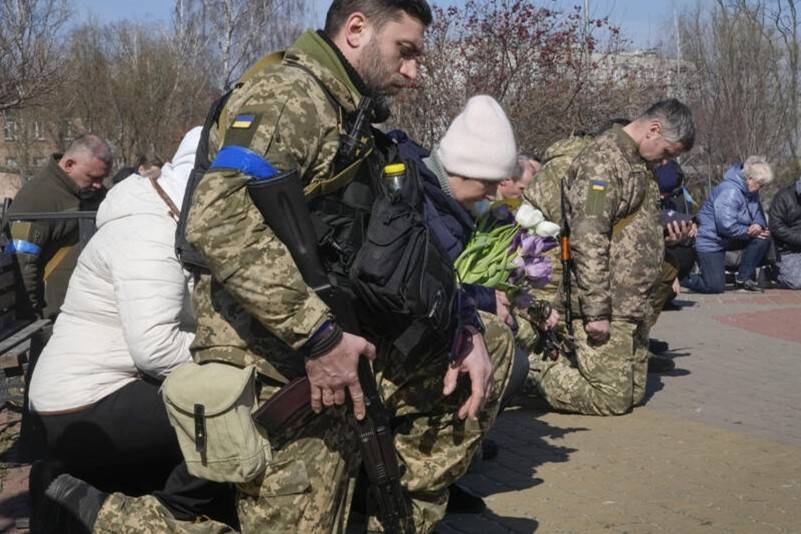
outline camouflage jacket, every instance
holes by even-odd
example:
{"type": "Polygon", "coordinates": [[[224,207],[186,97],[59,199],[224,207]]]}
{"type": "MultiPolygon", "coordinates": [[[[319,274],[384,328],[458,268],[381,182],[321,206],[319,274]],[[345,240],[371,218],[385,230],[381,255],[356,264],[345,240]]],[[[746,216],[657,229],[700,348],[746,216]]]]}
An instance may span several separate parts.
{"type": "Polygon", "coordinates": [[[576,303],[572,306],[574,313],[585,320],[611,319],[640,322],[650,315],[649,297],[660,274],[664,251],[663,231],[659,221],[659,191],[654,175],[641,157],[637,145],[617,124],[599,136],[574,159],[566,175],[566,205],[571,232],[571,247],[573,259],[576,303]]]}
{"type": "MultiPolygon", "coordinates": [[[[207,172],[196,189],[188,218],[187,238],[206,260],[212,274],[202,275],[196,284],[193,298],[198,326],[192,350],[197,361],[217,360],[242,365],[254,365],[261,374],[283,381],[303,373],[303,358],[296,352],[331,315],[329,308],[305,283],[285,246],[265,224],[245,189],[249,177],[239,172],[221,169],[207,172]]],[[[244,146],[262,156],[280,171],[298,169],[307,193],[325,187],[332,178],[332,162],[338,148],[344,115],[355,112],[361,96],[338,55],[320,35],[310,31],[303,34],[285,53],[280,63],[263,66],[245,75],[246,81],[234,90],[218,121],[218,130],[210,136],[210,158],[222,145],[244,146]]]]}
{"type": "Polygon", "coordinates": [[[525,198],[534,206],[541,210],[547,220],[561,225],[561,183],[575,157],[592,141],[592,136],[573,136],[556,142],[549,147],[544,154],[542,167],[526,189],[524,193],[525,198]]]}

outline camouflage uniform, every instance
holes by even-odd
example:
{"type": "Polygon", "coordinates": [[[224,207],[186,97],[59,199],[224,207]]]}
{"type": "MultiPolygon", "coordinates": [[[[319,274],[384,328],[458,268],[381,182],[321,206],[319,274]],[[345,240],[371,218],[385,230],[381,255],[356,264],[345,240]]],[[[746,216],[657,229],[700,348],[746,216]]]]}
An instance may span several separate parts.
{"type": "MultiPolygon", "coordinates": [[[[305,373],[304,360],[298,350],[332,315],[327,306],[304,282],[283,243],[277,239],[249,198],[246,188],[249,177],[236,171],[208,171],[196,190],[188,222],[188,238],[205,257],[214,276],[202,274],[193,292],[198,327],[193,349],[196,361],[219,361],[256,367],[262,379],[261,398],[270,397],[286,382],[305,373]]],[[[220,133],[212,137],[211,148],[226,144],[243,145],[263,156],[278,170],[298,168],[309,198],[342,186],[332,182],[332,165],[343,126],[341,114],[353,114],[362,96],[333,47],[316,33],[306,31],[286,53],[281,64],[263,67],[234,92],[220,117],[220,133]],[[235,127],[241,116],[248,116],[247,129],[235,127]]],[[[448,363],[446,354],[427,352],[405,359],[390,349],[388,343],[378,342],[377,376],[382,397],[398,419],[395,444],[405,469],[402,483],[411,495],[415,522],[419,532],[428,532],[444,514],[448,485],[463,475],[480,439],[493,422],[507,376],[513,348],[511,332],[491,317],[483,317],[487,326],[486,338],[496,370],[496,389],[479,421],[459,422],[455,410],[470,394],[469,385],[464,379],[452,397],[442,398],[442,380],[448,363]]],[[[269,436],[275,449],[272,462],[260,478],[238,487],[237,506],[242,532],[343,532],[360,460],[354,436],[345,419],[345,407],[327,408],[322,415],[284,429],[280,435],[269,436]]],[[[102,507],[95,532],[225,532],[222,526],[209,521],[199,524],[175,523],[155,499],[131,499],[116,494],[102,507]],[[119,524],[132,524],[131,530],[120,530],[119,524]]]]}
{"type": "Polygon", "coordinates": [[[647,322],[651,316],[650,298],[662,266],[664,242],[659,216],[659,192],[653,175],[639,154],[638,147],[620,126],[615,126],[597,138],[580,153],[571,166],[566,177],[566,201],[572,237],[571,243],[575,269],[573,310],[579,320],[575,321],[577,366],[564,357],[554,362],[536,362],[537,385],[540,392],[552,406],[565,411],[589,414],[608,415],[625,413],[643,399],[647,356],[647,322]],[[601,345],[588,339],[584,333],[583,322],[610,319],[610,339],[601,345]]]}
{"type": "MultiPolygon", "coordinates": [[[[526,200],[541,211],[547,220],[561,225],[562,221],[561,196],[561,183],[574,159],[593,139],[589,136],[576,136],[558,141],[552,145],[546,150],[541,168],[524,192],[526,200]]],[[[560,259],[560,251],[558,247],[547,251],[544,255],[550,260],[552,268],[551,280],[544,288],[532,290],[533,296],[553,303],[556,296],[557,289],[562,281],[562,267],[560,259]]]]}

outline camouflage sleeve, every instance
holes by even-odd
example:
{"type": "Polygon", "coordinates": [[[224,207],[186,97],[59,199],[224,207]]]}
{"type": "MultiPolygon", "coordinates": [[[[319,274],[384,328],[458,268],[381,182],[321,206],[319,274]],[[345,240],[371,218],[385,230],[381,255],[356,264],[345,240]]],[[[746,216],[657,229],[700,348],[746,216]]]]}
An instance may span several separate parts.
{"type": "Polygon", "coordinates": [[[49,239],[49,231],[50,227],[47,223],[22,221],[11,223],[10,232],[12,241],[11,246],[16,260],[21,282],[18,288],[16,310],[21,317],[28,317],[41,316],[44,305],[44,286],[42,276],[42,256],[45,245],[49,239]]]}
{"type": "MultiPolygon", "coordinates": [[[[330,315],[330,311],[323,301],[306,285],[286,247],[265,224],[262,217],[250,199],[246,187],[248,176],[238,172],[221,169],[207,173],[198,186],[188,219],[187,238],[205,258],[216,280],[256,319],[274,335],[296,349],[302,346],[330,315]]],[[[321,93],[319,87],[291,88],[285,92],[295,96],[280,96],[280,87],[269,94],[250,97],[230,115],[230,126],[243,117],[253,121],[248,128],[227,128],[223,145],[245,146],[262,155],[276,168],[281,171],[297,168],[302,176],[318,172],[318,153],[328,138],[338,135],[335,124],[329,129],[321,128],[320,108],[310,95],[321,93]]]]}
{"type": "Polygon", "coordinates": [[[571,242],[571,251],[574,262],[578,297],[582,316],[587,320],[611,319],[612,307],[610,288],[609,254],[612,229],[620,203],[621,195],[619,179],[619,170],[612,160],[596,156],[588,156],[577,162],[576,176],[566,193],[570,212],[571,242]]]}

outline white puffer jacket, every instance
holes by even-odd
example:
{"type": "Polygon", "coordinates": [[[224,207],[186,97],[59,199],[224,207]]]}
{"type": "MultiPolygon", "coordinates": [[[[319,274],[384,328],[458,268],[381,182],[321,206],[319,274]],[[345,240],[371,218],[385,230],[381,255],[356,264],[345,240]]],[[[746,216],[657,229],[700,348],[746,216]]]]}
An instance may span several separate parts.
{"type": "MultiPolygon", "coordinates": [[[[93,404],[144,374],[162,380],[175,366],[190,359],[189,347],[194,337],[195,325],[191,308],[191,276],[181,266],[174,252],[175,220],[170,216],[168,207],[148,179],[134,174],[110,190],[97,213],[98,230],[83,250],[71,278],[64,304],[54,326],[53,335],[38,359],[29,390],[31,407],[38,412],[56,412],[93,404]]],[[[179,209],[198,143],[201,128],[195,128],[186,135],[171,163],[164,166],[159,183],[179,209]]]]}

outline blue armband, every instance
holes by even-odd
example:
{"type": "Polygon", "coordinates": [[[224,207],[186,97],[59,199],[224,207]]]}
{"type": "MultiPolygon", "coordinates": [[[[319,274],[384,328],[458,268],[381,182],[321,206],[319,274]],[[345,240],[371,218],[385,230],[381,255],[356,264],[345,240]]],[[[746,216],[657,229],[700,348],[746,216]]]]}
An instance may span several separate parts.
{"type": "Polygon", "coordinates": [[[258,180],[266,180],[279,173],[267,160],[248,148],[237,146],[224,146],[217,154],[210,166],[210,169],[233,169],[258,180]]]}
{"type": "Polygon", "coordinates": [[[4,252],[6,254],[12,254],[23,253],[38,256],[41,252],[41,248],[37,245],[28,241],[15,239],[8,244],[4,252]]]}

